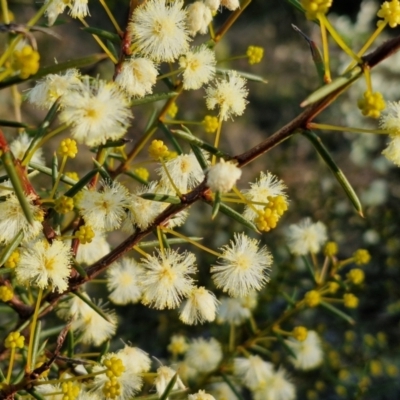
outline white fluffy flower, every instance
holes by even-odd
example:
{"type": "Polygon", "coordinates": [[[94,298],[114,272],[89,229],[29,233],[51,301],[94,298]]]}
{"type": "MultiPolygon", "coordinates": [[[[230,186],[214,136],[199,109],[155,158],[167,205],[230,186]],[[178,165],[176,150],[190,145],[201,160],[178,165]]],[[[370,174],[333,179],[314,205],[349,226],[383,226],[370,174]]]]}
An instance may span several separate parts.
{"type": "Polygon", "coordinates": [[[27,197],[28,204],[34,219],[34,223],[30,224],[27,219],[15,194],[11,193],[3,202],[0,202],[0,242],[7,244],[13,240],[22,229],[24,236],[24,241],[26,242],[38,236],[42,230],[43,212],[39,206],[33,204],[31,195],[27,197]]]}
{"type": "MultiPolygon", "coordinates": [[[[161,396],[170,382],[173,378],[176,373],[176,371],[169,367],[165,366],[162,366],[157,369],[157,376],[154,381],[155,383],[158,396],[161,396]]],[[[181,380],[178,375],[178,377],[173,387],[173,389],[177,390],[181,389],[185,389],[185,386],[181,380]]]]}
{"type": "MultiPolygon", "coordinates": [[[[190,154],[182,154],[166,162],[165,165],[173,182],[182,193],[184,193],[193,188],[203,180],[205,176],[204,173],[193,152],[188,153],[190,154]]],[[[172,187],[168,176],[166,173],[164,168],[160,168],[159,172],[161,176],[161,185],[167,188],[172,187]]]]}
{"type": "Polygon", "coordinates": [[[258,389],[253,392],[253,400],[294,400],[296,396],[295,386],[287,379],[286,375],[286,371],[282,368],[277,371],[273,372],[265,384],[258,389]]]}
{"type": "Polygon", "coordinates": [[[233,11],[239,8],[240,7],[240,3],[239,0],[221,0],[220,2],[222,6],[226,7],[228,10],[233,11]]]}
{"type": "Polygon", "coordinates": [[[45,4],[47,4],[51,2],[49,6],[46,8],[45,15],[47,16],[48,20],[48,25],[51,26],[54,24],[59,14],[62,14],[67,6],[67,2],[63,0],[45,0],[45,4]]]}
{"type": "Polygon", "coordinates": [[[126,209],[129,205],[129,193],[127,189],[117,182],[113,182],[111,185],[105,184],[101,192],[91,191],[83,191],[77,203],[81,214],[85,221],[85,223],[95,230],[104,231],[110,231],[120,228],[123,219],[126,215],[126,209]]]}
{"type": "MultiPolygon", "coordinates": [[[[23,132],[14,140],[10,144],[10,148],[13,155],[16,159],[22,160],[29,146],[32,141],[32,139],[27,133],[23,132]]],[[[31,159],[31,163],[32,162],[43,165],[45,164],[43,153],[43,148],[38,148],[35,152],[31,159]]]]}
{"type": "Polygon", "coordinates": [[[129,96],[138,97],[143,97],[147,94],[152,94],[152,88],[156,83],[158,72],[154,64],[151,60],[144,58],[132,58],[123,62],[121,69],[116,78],[115,81],[129,96]]]}
{"type": "Polygon", "coordinates": [[[109,253],[111,249],[109,244],[106,238],[102,232],[95,232],[95,236],[90,243],[86,243],[84,244],[80,243],[78,249],[76,256],[76,261],[79,263],[84,263],[88,265],[94,263],[104,256],[109,253]]]}
{"type": "Polygon", "coordinates": [[[245,87],[246,83],[246,79],[242,78],[236,71],[229,71],[224,78],[215,81],[214,86],[207,87],[206,92],[206,104],[208,109],[213,110],[218,106],[220,111],[220,118],[225,121],[237,115],[242,115],[248,102],[246,99],[248,91],[245,87]]]}
{"type": "MultiPolygon", "coordinates": [[[[156,193],[158,184],[157,182],[152,182],[147,185],[144,185],[137,189],[135,193],[131,196],[130,201],[128,206],[129,210],[129,221],[135,226],[142,230],[147,228],[162,211],[165,207],[165,204],[162,203],[141,198],[140,195],[147,193],[156,193]]],[[[125,225],[124,223],[123,229],[129,233],[127,224],[128,220],[125,220],[125,225]]]]}
{"type": "MultiPolygon", "coordinates": [[[[236,395],[228,384],[224,382],[215,382],[217,383],[213,383],[207,387],[208,390],[216,399],[221,400],[238,400],[237,395],[236,395]]],[[[240,392],[240,389],[237,390],[240,392]]]]}
{"type": "MultiPolygon", "coordinates": [[[[81,335],[82,344],[91,344],[98,346],[105,341],[111,338],[115,334],[117,326],[117,319],[114,313],[108,311],[100,304],[96,305],[101,309],[103,314],[108,318],[106,320],[85,302],[76,296],[73,296],[66,301],[61,302],[58,307],[57,314],[60,318],[73,320],[72,325],[72,329],[81,335]]],[[[90,300],[89,296],[84,293],[81,294],[90,300]]]]}
{"type": "Polygon", "coordinates": [[[400,101],[398,102],[388,102],[386,109],[382,113],[379,122],[380,128],[388,131],[390,135],[400,135],[400,101]]]}
{"type": "Polygon", "coordinates": [[[207,393],[203,390],[199,390],[197,393],[189,395],[188,398],[188,400],[216,400],[212,395],[207,393]]]}
{"type": "Polygon", "coordinates": [[[133,39],[132,44],[136,51],[156,62],[166,61],[171,62],[188,49],[189,37],[185,23],[186,17],[186,12],[182,9],[183,1],[179,0],[174,1],[167,4],[166,0],[149,0],[136,8],[133,13],[131,21],[128,26],[128,31],[133,39]]]}
{"type": "Polygon", "coordinates": [[[214,51],[211,50],[205,46],[202,46],[189,51],[179,58],[179,65],[182,70],[183,68],[183,88],[186,90],[193,89],[193,90],[201,88],[204,84],[209,82],[213,77],[215,73],[215,67],[216,63],[214,51]]]}
{"type": "Polygon", "coordinates": [[[28,92],[27,97],[29,102],[41,108],[50,108],[57,99],[71,91],[76,91],[82,89],[82,83],[80,79],[80,74],[78,70],[73,68],[74,69],[69,69],[62,74],[50,74],[41,80],[37,82],[35,86],[28,92]]]}
{"type": "Polygon", "coordinates": [[[116,83],[97,80],[90,84],[87,80],[79,91],[69,91],[63,95],[61,99],[62,110],[59,116],[61,121],[70,125],[72,137],[81,143],[84,143],[89,146],[95,146],[106,143],[107,140],[115,140],[121,138],[127,131],[132,114],[127,99],[116,83]]]}
{"type": "Polygon", "coordinates": [[[400,166],[400,135],[391,135],[390,138],[391,139],[387,146],[382,152],[382,153],[387,159],[395,164],[395,165],[400,166]]]}
{"type": "Polygon", "coordinates": [[[133,347],[126,345],[123,349],[118,352],[119,357],[124,361],[124,365],[129,365],[130,370],[135,374],[139,374],[144,373],[149,371],[151,367],[151,360],[148,354],[139,348],[137,347],[133,347]]]}
{"type": "Polygon", "coordinates": [[[236,183],[241,176],[242,170],[235,165],[234,163],[230,162],[226,162],[221,158],[220,162],[209,168],[207,175],[207,184],[213,192],[217,192],[218,191],[222,193],[230,191],[236,183]]]}
{"type": "Polygon", "coordinates": [[[201,373],[207,373],[212,371],[217,368],[223,356],[221,346],[219,342],[215,339],[211,338],[207,340],[203,338],[198,338],[200,339],[195,339],[191,342],[187,351],[185,355],[185,362],[191,367],[195,369],[201,373]]]}
{"type": "Polygon", "coordinates": [[[213,11],[217,11],[220,6],[221,2],[220,0],[205,0],[204,2],[206,6],[212,10],[213,11]]]}
{"type": "Polygon", "coordinates": [[[257,212],[254,210],[262,211],[268,203],[268,197],[284,196],[286,199],[286,194],[283,192],[286,188],[285,184],[275,176],[268,171],[266,175],[261,171],[259,179],[257,179],[255,183],[250,183],[250,189],[244,191],[245,198],[253,202],[265,203],[265,205],[252,204],[252,207],[246,206],[244,211],[243,216],[250,221],[254,221],[258,216],[257,212]]]}
{"type": "Polygon", "coordinates": [[[189,275],[198,271],[195,265],[196,258],[192,253],[186,252],[180,254],[170,249],[168,249],[156,255],[150,256],[142,260],[141,266],[144,268],[139,277],[143,291],[142,300],[143,304],[152,306],[157,309],[163,309],[167,308],[172,309],[177,307],[184,297],[188,296],[192,289],[193,285],[193,280],[189,275]]]}
{"type": "Polygon", "coordinates": [[[316,331],[308,331],[307,338],[303,341],[299,341],[293,338],[286,341],[286,343],[292,350],[295,354],[296,358],[291,357],[290,360],[293,364],[296,369],[304,370],[308,370],[313,369],[317,367],[322,363],[323,359],[323,353],[320,339],[316,331]]]}
{"type": "Polygon", "coordinates": [[[308,253],[317,253],[325,242],[327,238],[326,226],[322,222],[312,223],[310,218],[305,218],[297,224],[290,225],[287,234],[288,245],[291,252],[296,255],[305,255],[308,253]]]}
{"type": "Polygon", "coordinates": [[[266,384],[267,380],[272,376],[273,372],[273,364],[265,361],[257,355],[253,356],[252,355],[247,358],[242,358],[242,357],[234,359],[233,370],[235,375],[240,378],[243,384],[252,390],[256,390],[266,384]]]}
{"type": "Polygon", "coordinates": [[[33,285],[45,290],[50,284],[54,292],[56,290],[61,293],[68,288],[68,280],[70,273],[71,265],[71,251],[69,246],[65,243],[56,239],[50,244],[45,240],[41,240],[34,243],[29,243],[29,246],[22,249],[20,255],[20,259],[16,268],[16,274],[18,282],[23,285],[33,285]]]}
{"type": "Polygon", "coordinates": [[[191,325],[196,325],[197,323],[201,323],[214,321],[216,315],[217,305],[218,302],[214,294],[203,287],[194,287],[188,296],[188,298],[182,307],[180,314],[180,320],[186,324],[191,325]]]}
{"type": "Polygon", "coordinates": [[[269,280],[268,275],[272,262],[272,257],[266,247],[259,248],[259,241],[250,238],[243,234],[235,234],[234,239],[230,244],[223,247],[223,252],[220,258],[220,264],[211,268],[212,278],[218,288],[222,288],[223,291],[228,293],[231,297],[242,297],[248,294],[252,290],[260,290],[269,280]]]}
{"type": "Polygon", "coordinates": [[[171,352],[174,356],[178,355],[183,354],[187,351],[188,345],[186,337],[178,334],[179,335],[172,335],[170,341],[170,343],[167,348],[169,352],[171,352]]]}
{"type": "Polygon", "coordinates": [[[211,8],[201,1],[196,1],[190,4],[187,8],[187,23],[189,31],[191,36],[195,36],[197,33],[204,34],[208,32],[208,26],[212,20],[212,12],[211,8]]]}
{"type": "Polygon", "coordinates": [[[70,10],[70,15],[74,18],[83,18],[87,16],[88,15],[90,15],[88,5],[88,0],[71,0],[73,1],[69,4],[70,10]]]}
{"type": "Polygon", "coordinates": [[[133,259],[125,258],[113,264],[107,271],[107,287],[110,292],[109,298],[113,303],[123,305],[130,303],[135,303],[139,301],[141,296],[141,290],[139,284],[138,278],[139,264],[133,259]]]}
{"type": "Polygon", "coordinates": [[[227,297],[221,297],[220,302],[217,318],[217,322],[221,324],[223,323],[227,323],[235,325],[240,325],[246,320],[250,318],[251,314],[251,310],[243,305],[240,298],[239,299],[227,297]]]}
{"type": "MultiPolygon", "coordinates": [[[[107,365],[107,361],[112,363],[119,362],[119,366],[122,367],[120,373],[116,375],[112,375],[115,384],[119,387],[120,391],[119,395],[113,398],[120,400],[129,400],[142,388],[142,377],[137,373],[133,363],[126,356],[122,349],[116,353],[111,352],[102,357],[101,362],[100,360],[101,365],[96,365],[93,369],[94,373],[104,370],[107,365]]],[[[110,380],[106,373],[95,375],[94,382],[94,386],[93,391],[103,398],[112,398],[104,395],[104,387],[110,380]]],[[[109,371],[113,371],[113,369],[109,369],[109,371]]]]}

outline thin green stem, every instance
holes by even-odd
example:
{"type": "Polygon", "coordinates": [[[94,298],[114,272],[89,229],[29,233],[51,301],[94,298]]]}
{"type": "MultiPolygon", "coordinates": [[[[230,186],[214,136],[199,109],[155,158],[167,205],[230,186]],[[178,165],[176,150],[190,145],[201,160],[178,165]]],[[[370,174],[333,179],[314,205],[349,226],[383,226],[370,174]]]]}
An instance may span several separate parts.
{"type": "MultiPolygon", "coordinates": [[[[114,64],[117,64],[118,62],[118,61],[114,56],[103,42],[97,35],[93,34],[92,35],[95,40],[107,55],[114,64]]],[[[83,18],[78,18],[85,27],[89,27],[89,26],[83,18]]]]}
{"type": "Polygon", "coordinates": [[[381,134],[389,134],[389,131],[380,129],[355,128],[342,126],[338,126],[326,124],[312,123],[308,123],[306,127],[310,129],[327,130],[336,131],[347,132],[360,133],[381,134]]]}
{"type": "Polygon", "coordinates": [[[149,254],[148,254],[143,250],[139,247],[137,246],[133,246],[133,250],[134,250],[146,258],[150,257],[149,256],[149,254]]]}
{"type": "Polygon", "coordinates": [[[15,358],[15,354],[16,348],[12,346],[10,356],[10,360],[8,369],[7,373],[6,382],[7,384],[10,383],[11,377],[12,372],[15,358]]]}
{"type": "Polygon", "coordinates": [[[248,58],[249,57],[245,54],[246,55],[242,55],[230,57],[226,58],[227,59],[218,60],[217,63],[218,64],[226,62],[235,60],[240,59],[248,58]]]}
{"type": "Polygon", "coordinates": [[[157,235],[159,243],[161,254],[163,255],[165,254],[163,242],[162,237],[162,232],[159,226],[157,226],[157,235]]]}
{"type": "Polygon", "coordinates": [[[25,154],[24,158],[22,162],[22,166],[27,166],[32,158],[35,152],[41,147],[50,139],[68,128],[69,125],[66,123],[64,123],[52,131],[47,134],[30,150],[28,154],[25,154]]]}
{"type": "Polygon", "coordinates": [[[325,73],[324,74],[324,79],[325,83],[327,83],[331,82],[330,66],[329,59],[329,48],[327,34],[326,27],[320,17],[319,16],[320,27],[323,46],[323,57],[325,73]]]}
{"type": "Polygon", "coordinates": [[[8,68],[6,69],[0,73],[0,82],[12,74],[15,71],[11,68],[8,68]]]}
{"type": "Polygon", "coordinates": [[[105,374],[108,370],[109,369],[106,369],[92,373],[78,376],[71,377],[73,378],[62,379],[46,380],[41,381],[37,381],[30,383],[34,386],[38,386],[47,384],[54,385],[60,383],[68,382],[72,382],[80,380],[84,380],[100,375],[105,374]]]}
{"type": "Polygon", "coordinates": [[[166,174],[169,181],[170,181],[171,185],[175,192],[178,197],[181,197],[182,194],[181,193],[175,184],[171,176],[165,163],[161,158],[160,161],[160,162],[166,174]]]}
{"type": "Polygon", "coordinates": [[[349,48],[334,28],[330,23],[326,16],[323,14],[319,14],[319,18],[320,22],[324,24],[331,35],[332,37],[341,48],[346,53],[354,60],[358,63],[361,64],[363,63],[363,60],[349,48]]]}
{"type": "Polygon", "coordinates": [[[223,255],[215,251],[192,240],[186,236],[179,233],[173,230],[163,227],[162,226],[162,230],[165,232],[178,237],[205,251],[219,258],[223,255]]]}
{"type": "Polygon", "coordinates": [[[63,156],[61,165],[59,170],[57,176],[55,183],[49,197],[52,199],[54,196],[60,182],[68,157],[69,156],[63,156]]]}
{"type": "Polygon", "coordinates": [[[31,373],[31,367],[33,351],[34,339],[37,321],[38,318],[40,305],[43,293],[43,289],[40,288],[39,290],[32,321],[30,331],[29,344],[28,348],[27,361],[26,370],[31,373]]]}
{"type": "Polygon", "coordinates": [[[165,124],[174,124],[191,125],[202,125],[202,122],[195,121],[177,120],[166,120],[162,122],[165,124]]]}
{"type": "Polygon", "coordinates": [[[162,80],[160,79],[166,78],[172,76],[174,76],[184,71],[184,68],[179,68],[181,69],[173,70],[171,71],[162,75],[159,75],[157,78],[157,80],[162,80]]]}
{"type": "MultiPolygon", "coordinates": [[[[222,126],[222,117],[220,117],[219,120],[219,122],[215,138],[214,145],[215,148],[218,148],[219,143],[221,134],[222,126]]],[[[216,161],[216,157],[215,153],[212,157],[212,165],[215,165],[216,161]]]]}
{"type": "MultiPolygon", "coordinates": [[[[357,56],[362,57],[367,50],[387,25],[387,21],[382,21],[375,31],[374,32],[360,50],[357,54],[357,56]]],[[[349,71],[352,68],[356,65],[356,61],[352,61],[348,67],[347,67],[345,72],[349,71]]]]}
{"type": "Polygon", "coordinates": [[[26,27],[31,27],[35,25],[44,14],[45,12],[52,3],[54,0],[47,1],[49,2],[43,4],[43,5],[33,17],[28,22],[26,25],[28,26],[26,27]]]}
{"type": "Polygon", "coordinates": [[[111,11],[104,0],[99,0],[101,4],[106,12],[111,22],[116,30],[118,34],[118,35],[122,36],[123,34],[123,32],[120,27],[113,15],[111,11]]]}
{"type": "Polygon", "coordinates": [[[233,352],[235,348],[235,340],[236,342],[235,333],[235,325],[231,323],[230,326],[229,343],[229,352],[233,352]]]}
{"type": "Polygon", "coordinates": [[[1,0],[1,8],[3,20],[4,24],[8,25],[10,22],[10,20],[8,6],[7,0],[1,0]]]}

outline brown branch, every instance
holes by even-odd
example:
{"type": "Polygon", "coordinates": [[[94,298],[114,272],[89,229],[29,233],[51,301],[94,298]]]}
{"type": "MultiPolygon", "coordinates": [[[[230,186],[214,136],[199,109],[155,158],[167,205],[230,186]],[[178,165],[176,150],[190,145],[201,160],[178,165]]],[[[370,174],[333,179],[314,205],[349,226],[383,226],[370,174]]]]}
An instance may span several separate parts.
{"type": "MultiPolygon", "coordinates": [[[[78,276],[70,279],[68,290],[61,294],[57,293],[51,293],[43,300],[50,303],[49,308],[44,311],[41,316],[46,315],[54,306],[61,297],[66,294],[77,289],[82,285],[107,269],[107,267],[122,256],[138,243],[158,226],[163,224],[168,221],[171,217],[187,208],[197,201],[203,198],[206,199],[208,188],[204,181],[192,191],[181,198],[181,204],[169,206],[163,213],[159,215],[151,225],[146,230],[138,230],[124,241],[108,254],[92,265],[87,270],[87,277],[78,276]]],[[[295,132],[306,128],[307,123],[309,122],[337,98],[345,89],[342,87],[325,98],[311,105],[295,118],[258,145],[247,151],[234,157],[238,162],[241,167],[246,165],[268,151],[294,134],[295,132]]],[[[400,49],[400,36],[384,43],[373,52],[362,59],[372,68],[385,59],[400,49]]]]}

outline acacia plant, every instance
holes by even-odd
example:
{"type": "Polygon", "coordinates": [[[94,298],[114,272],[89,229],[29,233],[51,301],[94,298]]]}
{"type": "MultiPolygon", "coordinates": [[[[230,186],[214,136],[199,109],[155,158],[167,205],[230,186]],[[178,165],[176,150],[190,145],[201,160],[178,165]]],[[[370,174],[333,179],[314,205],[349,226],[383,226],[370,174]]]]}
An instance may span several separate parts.
{"type": "MultiPolygon", "coordinates": [[[[358,306],[365,277],[363,267],[372,257],[366,249],[354,248],[351,256],[343,256],[336,242],[330,240],[325,221],[302,220],[286,228],[285,242],[294,263],[304,263],[306,269],[293,270],[291,277],[280,275],[285,263],[280,261],[270,231],[285,223],[283,215],[292,206],[285,183],[271,171],[260,170],[249,185],[241,179],[242,170],[259,157],[270,157],[271,150],[296,134],[311,142],[334,176],[358,219],[363,217],[363,208],[354,190],[317,133],[339,131],[389,136],[389,142],[383,153],[388,160],[400,166],[400,103],[385,101],[385,94],[374,88],[371,77],[377,65],[394,54],[400,46],[400,37],[383,40],[385,33],[400,24],[400,1],[386,1],[376,9],[377,26],[360,48],[350,48],[327,16],[333,0],[289,0],[286,7],[292,7],[320,32],[320,38],[311,39],[298,28],[299,41],[307,40],[319,85],[301,104],[302,112],[275,132],[265,132],[265,139],[239,154],[225,144],[226,126],[243,117],[249,102],[249,81],[264,86],[267,80],[251,72],[252,65],[262,62],[264,49],[250,44],[243,56],[221,54],[220,46],[238,18],[244,16],[252,0],[134,0],[118,3],[118,9],[125,7],[126,19],[119,18],[107,0],[98,0],[113,30],[91,25],[88,0],[48,0],[25,22],[28,13],[12,14],[7,0],[1,0],[3,44],[0,59],[0,88],[10,97],[15,115],[0,115],[1,185],[0,220],[0,298],[1,302],[0,399],[181,399],[201,400],[224,399],[262,399],[289,400],[306,395],[309,400],[333,395],[359,399],[371,384],[364,372],[365,360],[351,372],[350,380],[335,367],[332,345],[316,325],[325,316],[349,327],[359,323],[353,311],[358,306]],[[41,66],[41,56],[53,50],[36,43],[37,32],[57,36],[53,27],[73,18],[83,26],[74,35],[91,35],[99,47],[98,53],[41,66]],[[151,315],[170,317],[169,344],[163,351],[156,350],[156,333],[147,339],[147,347],[135,347],[134,334],[118,329],[128,322],[124,311],[139,305],[153,310],[151,315]],[[349,88],[360,79],[366,88],[350,111],[375,121],[371,128],[325,124],[321,112],[342,101],[349,88]],[[205,244],[203,227],[216,226],[220,218],[230,221],[228,232],[214,231],[205,244]],[[26,103],[45,117],[35,125],[25,115],[26,103]],[[134,121],[144,108],[152,111],[144,130],[134,121]],[[113,66],[112,78],[101,77],[94,67],[106,63],[113,66]],[[191,111],[178,120],[177,101],[192,105],[191,111]],[[197,211],[202,202],[202,223],[186,223],[197,211]],[[247,71],[235,69],[237,59],[248,59],[247,71]],[[207,246],[228,234],[232,236],[221,246],[207,246]],[[319,371],[314,381],[303,376],[307,370],[319,371]],[[346,65],[336,69],[338,53],[346,65]],[[335,61],[331,63],[330,50],[335,47],[335,61]]],[[[142,330],[150,321],[143,312],[134,325],[142,330]]],[[[396,364],[389,364],[388,376],[397,375],[396,364]]],[[[54,46],[67,38],[50,38],[54,46]]],[[[68,45],[80,45],[72,39],[68,45]]],[[[351,342],[351,330],[345,338],[351,342]]]]}

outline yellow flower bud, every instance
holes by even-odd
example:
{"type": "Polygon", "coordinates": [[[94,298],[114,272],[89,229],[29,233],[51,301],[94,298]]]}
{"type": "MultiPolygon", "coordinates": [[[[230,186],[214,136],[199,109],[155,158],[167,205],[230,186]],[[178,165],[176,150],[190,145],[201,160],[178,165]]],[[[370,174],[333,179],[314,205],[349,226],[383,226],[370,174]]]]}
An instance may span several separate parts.
{"type": "Polygon", "coordinates": [[[162,140],[153,140],[151,144],[148,149],[149,154],[152,159],[157,160],[163,159],[168,156],[169,152],[168,148],[164,143],[162,140]]]}
{"type": "Polygon", "coordinates": [[[141,167],[134,170],[134,173],[140,178],[146,181],[148,180],[149,176],[150,175],[148,170],[145,168],[141,167]]]}
{"type": "Polygon", "coordinates": [[[324,249],[324,255],[327,256],[331,256],[329,257],[335,256],[338,252],[338,246],[336,242],[330,241],[331,242],[327,242],[324,249]]]}
{"type": "Polygon", "coordinates": [[[359,249],[353,254],[354,260],[354,261],[357,265],[361,265],[366,264],[370,261],[371,257],[368,251],[364,249],[359,249]]]}
{"type": "Polygon", "coordinates": [[[306,293],[304,298],[306,305],[308,305],[310,307],[315,307],[319,305],[321,300],[321,297],[319,292],[315,290],[312,290],[306,293]]]}
{"type": "Polygon", "coordinates": [[[64,140],[63,140],[60,145],[58,151],[58,152],[61,156],[66,157],[75,158],[76,155],[78,151],[76,141],[73,139],[68,138],[64,140]]]}
{"type": "Polygon", "coordinates": [[[15,250],[10,256],[6,262],[5,263],[5,267],[8,268],[14,268],[16,267],[18,263],[20,258],[20,254],[18,250],[15,250]]]}
{"type": "Polygon", "coordinates": [[[371,91],[366,91],[361,99],[358,100],[358,107],[361,111],[363,115],[369,117],[377,119],[380,115],[381,111],[385,109],[386,105],[384,100],[382,94],[379,92],[372,93],[371,91]]]}
{"type": "Polygon", "coordinates": [[[249,46],[246,52],[246,56],[248,57],[249,63],[250,65],[260,63],[262,59],[264,54],[264,50],[262,47],[256,46],[249,46]]]}
{"type": "Polygon", "coordinates": [[[23,348],[25,339],[24,336],[21,336],[20,332],[11,332],[7,337],[5,340],[5,347],[9,349],[16,348],[23,348]]]}
{"type": "Polygon", "coordinates": [[[299,341],[304,341],[307,339],[308,331],[304,326],[298,326],[294,328],[292,334],[295,339],[299,341]]]}
{"type": "Polygon", "coordinates": [[[343,298],[344,302],[344,306],[347,308],[357,308],[359,303],[359,299],[354,295],[350,293],[346,294],[345,294],[343,298]]]}
{"type": "Polygon", "coordinates": [[[55,200],[55,204],[54,208],[57,213],[61,214],[65,214],[73,210],[74,208],[74,202],[73,198],[65,196],[61,196],[55,200]]]}
{"type": "Polygon", "coordinates": [[[91,243],[93,238],[95,237],[95,234],[92,228],[89,226],[82,225],[79,229],[75,234],[75,237],[79,240],[81,244],[84,244],[91,243]]]}
{"type": "Polygon", "coordinates": [[[207,115],[202,122],[203,125],[207,133],[215,133],[217,130],[219,125],[219,121],[217,117],[213,116],[207,115]]]}
{"type": "Polygon", "coordinates": [[[14,294],[12,288],[11,288],[7,286],[0,286],[0,300],[4,302],[8,302],[9,301],[13,298],[14,294]]]}
{"type": "Polygon", "coordinates": [[[364,271],[358,268],[354,269],[353,269],[346,274],[348,280],[355,285],[359,285],[360,284],[364,281],[365,277],[364,271]]]}

